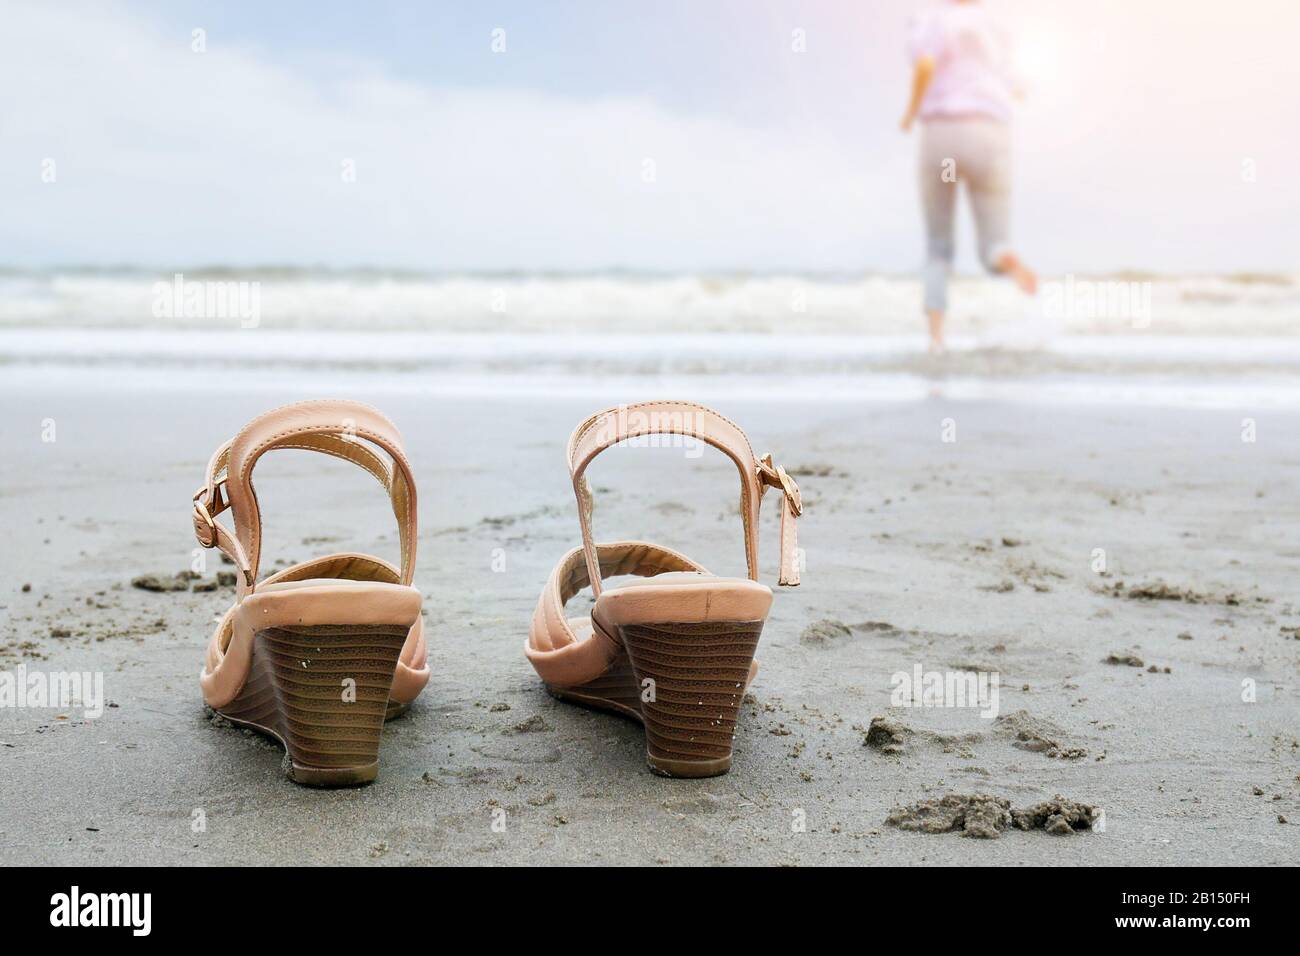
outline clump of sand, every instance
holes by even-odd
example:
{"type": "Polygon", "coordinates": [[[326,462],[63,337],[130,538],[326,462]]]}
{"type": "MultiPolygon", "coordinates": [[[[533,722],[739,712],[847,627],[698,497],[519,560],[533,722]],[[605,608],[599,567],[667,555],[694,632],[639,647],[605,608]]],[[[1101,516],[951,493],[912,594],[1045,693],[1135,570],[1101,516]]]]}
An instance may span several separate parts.
{"type": "Polygon", "coordinates": [[[137,589],[157,593],[180,592],[212,592],[221,587],[233,587],[236,583],[236,578],[233,572],[219,571],[213,579],[204,580],[200,574],[187,570],[171,575],[164,573],[152,573],[139,575],[131,579],[131,585],[137,589]]]}
{"type": "Polygon", "coordinates": [[[1057,835],[1070,835],[1077,830],[1090,829],[1098,814],[1095,807],[1064,798],[1057,794],[1050,800],[1042,802],[1025,809],[1012,810],[1013,823],[1019,830],[1043,829],[1047,832],[1057,835]]]}
{"type": "Polygon", "coordinates": [[[923,729],[918,730],[908,726],[896,718],[885,716],[875,716],[864,733],[863,744],[890,755],[902,754],[908,750],[913,739],[937,745],[946,753],[955,753],[965,757],[973,757],[971,746],[979,743],[985,739],[984,733],[948,734],[923,729]]]}
{"type": "MultiPolygon", "coordinates": [[[[1000,734],[1010,737],[1013,746],[1054,759],[1077,760],[1088,756],[1088,749],[1071,741],[1069,732],[1048,720],[1037,717],[1022,709],[996,718],[995,725],[1000,734]]],[[[972,756],[971,747],[987,740],[985,733],[950,734],[914,729],[895,717],[882,715],[873,717],[863,737],[863,744],[889,755],[904,754],[915,741],[936,744],[946,752],[972,756]]]]}
{"type": "MultiPolygon", "coordinates": [[[[1162,580],[1157,580],[1152,582],[1128,586],[1121,580],[1099,590],[1114,597],[1145,601],[1177,601],[1192,604],[1222,604],[1226,606],[1240,606],[1245,599],[1242,595],[1231,591],[1219,594],[1197,591],[1189,587],[1172,585],[1162,580]]],[[[1256,598],[1257,601],[1267,601],[1262,598],[1256,598]]]]}
{"type": "Polygon", "coordinates": [[[886,754],[897,754],[903,752],[907,738],[913,734],[912,730],[900,722],[884,716],[877,716],[872,719],[864,738],[864,744],[875,748],[886,754]]]}
{"type": "Polygon", "coordinates": [[[138,589],[154,592],[190,591],[191,581],[200,577],[195,572],[183,571],[170,576],[164,573],[158,574],[144,574],[134,577],[131,582],[132,586],[138,589]]]}
{"type": "Polygon", "coordinates": [[[505,730],[505,733],[519,734],[550,731],[551,727],[541,715],[535,714],[505,730]]]}
{"type": "Polygon", "coordinates": [[[1020,749],[1042,754],[1048,757],[1069,760],[1081,759],[1089,754],[1086,748],[1063,743],[1061,739],[1067,735],[1065,730],[1049,721],[1034,716],[1024,710],[1019,710],[1011,714],[999,716],[996,721],[1000,729],[1014,736],[1014,746],[1020,749]]]}
{"type": "Polygon", "coordinates": [[[1117,665],[1128,666],[1140,668],[1146,665],[1141,657],[1134,653],[1130,652],[1113,652],[1104,659],[1104,662],[1111,665],[1117,665]]]}
{"type": "Polygon", "coordinates": [[[800,643],[806,645],[825,645],[837,640],[851,636],[850,628],[841,622],[831,619],[821,619],[810,624],[801,632],[800,643]]]}
{"type": "Polygon", "coordinates": [[[846,624],[839,620],[824,618],[813,622],[805,627],[800,636],[800,644],[817,647],[828,647],[840,640],[851,637],[856,633],[879,634],[893,636],[899,634],[899,628],[887,622],[879,621],[869,621],[853,624],[846,624]]]}
{"type": "Polygon", "coordinates": [[[982,794],[947,794],[940,798],[920,801],[909,806],[894,809],[885,820],[887,824],[906,830],[929,833],[961,832],[961,836],[996,840],[1003,831],[1013,827],[1025,831],[1041,829],[1055,835],[1071,835],[1077,830],[1091,829],[1097,815],[1097,808],[1058,795],[1027,808],[1013,810],[1008,799],[982,794]]]}
{"type": "Polygon", "coordinates": [[[930,833],[959,831],[966,837],[997,839],[1001,831],[1009,828],[1013,820],[1008,799],[984,795],[966,795],[948,794],[936,800],[924,800],[910,806],[893,810],[886,819],[886,823],[902,829],[930,833]]]}

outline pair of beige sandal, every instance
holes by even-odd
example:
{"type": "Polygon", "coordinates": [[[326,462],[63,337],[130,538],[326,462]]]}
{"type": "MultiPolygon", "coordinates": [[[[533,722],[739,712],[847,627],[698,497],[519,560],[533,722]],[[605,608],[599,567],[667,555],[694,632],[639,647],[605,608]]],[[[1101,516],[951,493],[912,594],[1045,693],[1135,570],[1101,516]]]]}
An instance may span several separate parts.
{"type": "MultiPolygon", "coordinates": [[[[273,736],[285,747],[287,774],[298,783],[320,786],[356,785],[376,778],[382,723],[405,710],[430,679],[419,592],[413,585],[417,536],[416,485],[396,426],[375,408],[349,401],[311,401],[275,409],[253,420],[214,454],[193,503],[194,530],[201,546],[220,549],[239,570],[235,603],[223,617],[209,645],[200,680],[206,703],[225,718],[273,736]],[[358,552],[334,554],[290,566],[258,582],[262,523],[251,472],[263,453],[287,448],[312,450],[353,462],[369,471],[389,494],[400,531],[400,567],[358,552]],[[214,519],[231,509],[234,532],[214,519]]],[[[781,492],[781,585],[800,583],[795,523],[802,509],[798,487],[768,456],[758,460],[741,428],[711,409],[690,402],[651,402],[605,410],[580,424],[568,442],[568,462],[577,497],[582,543],[559,562],[542,591],[524,652],[553,695],[629,716],[644,724],[650,769],[674,777],[709,777],[729,770],[739,704],[757,669],[753,656],[772,600],[772,590],[757,582],[759,507],[769,487],[781,492]],[[654,435],[677,435],[707,443],[730,457],[739,470],[748,578],[717,577],[673,549],[635,540],[598,545],[591,534],[592,496],[584,471],[600,452],[619,443],[654,435]],[[565,604],[588,585],[596,597],[590,616],[566,617],[565,604]],[[636,580],[608,586],[604,579],[625,575],[636,580]]]]}

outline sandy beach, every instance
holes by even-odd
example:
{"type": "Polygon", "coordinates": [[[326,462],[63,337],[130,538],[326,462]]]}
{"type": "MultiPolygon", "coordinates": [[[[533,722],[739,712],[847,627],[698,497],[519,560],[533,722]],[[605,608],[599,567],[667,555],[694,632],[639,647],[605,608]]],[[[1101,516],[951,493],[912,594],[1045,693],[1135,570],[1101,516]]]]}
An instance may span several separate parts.
{"type": "Polygon", "coordinates": [[[336,929],[352,866],[368,901],[387,867],[891,867],[874,922],[927,927],[941,900],[1039,944],[1096,930],[1234,931],[1287,923],[1274,869],[1300,867],[1300,179],[1290,174],[1300,139],[1285,92],[1300,87],[1300,5],[932,0],[801,3],[409,3],[15,3],[0,30],[0,183],[0,867],[33,867],[12,909],[39,929],[193,937],[194,900],[228,893],[222,867],[265,868],[295,941],[336,929]],[[741,426],[749,441],[685,404],[607,448],[604,410],[653,401],[705,405],[741,426]],[[632,591],[570,596],[581,569],[687,570],[632,591]],[[1053,867],[1051,874],[963,872],[946,895],[918,885],[934,867],[1053,867]],[[277,868],[308,866],[332,883],[327,894],[277,868]],[[582,532],[566,448],[572,434],[583,499],[582,532]],[[753,511],[764,490],[756,570],[753,511]]]}
{"type": "MultiPolygon", "coordinates": [[[[346,397],[378,401],[403,430],[421,486],[418,585],[424,593],[434,677],[415,707],[384,730],[379,780],[367,788],[324,792],[297,787],[281,774],[278,746],[207,716],[196,684],[203,648],[234,590],[217,584],[218,553],[184,590],[149,592],[131,584],[141,574],[173,578],[195,559],[187,504],[211,449],[263,408],[320,393],[316,388],[240,390],[42,387],[29,376],[0,390],[0,503],[6,540],[0,596],[0,669],[102,671],[107,706],[97,719],[74,709],[0,709],[0,862],[7,864],[503,863],[562,864],[1294,864],[1300,851],[1300,603],[1294,594],[1300,520],[1300,413],[1276,411],[954,401],[714,402],[796,475],[803,489],[804,586],[778,592],[728,775],[707,781],[665,781],[646,770],[639,726],[551,699],[520,652],[536,596],[552,563],[579,538],[562,449],[571,426],[603,400],[452,397],[339,390],[346,397]],[[949,795],[990,795],[1022,808],[1059,796],[1098,808],[1096,826],[1068,834],[1008,829],[995,840],[906,829],[887,821],[896,810],[949,795]],[[976,671],[999,676],[998,716],[967,708],[891,707],[891,675],[921,670],[976,671]],[[494,808],[505,808],[505,832],[492,829],[494,808]],[[1243,418],[1253,419],[1255,442],[1243,441],[1243,418]]],[[[681,547],[717,573],[744,573],[733,475],[718,455],[687,462],[679,450],[610,453],[593,468],[599,537],[637,536],[681,547]],[[652,506],[637,505],[651,479],[652,506]]],[[[257,486],[268,526],[268,565],[342,549],[396,553],[391,514],[365,474],[319,457],[287,451],[262,463],[257,486]]],[[[776,519],[765,512],[763,580],[775,583],[776,519]]],[[[663,397],[651,388],[609,401],[663,397]]]]}

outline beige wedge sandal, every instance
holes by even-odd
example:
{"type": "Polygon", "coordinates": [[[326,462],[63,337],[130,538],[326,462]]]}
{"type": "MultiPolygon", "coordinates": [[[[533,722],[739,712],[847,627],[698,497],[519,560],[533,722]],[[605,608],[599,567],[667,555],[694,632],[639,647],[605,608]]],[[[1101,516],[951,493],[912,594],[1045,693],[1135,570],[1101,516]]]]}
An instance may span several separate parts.
{"type": "Polygon", "coordinates": [[[220,715],[274,737],[286,748],[286,772],[297,783],[318,786],[365,784],[376,777],[382,723],[406,709],[429,680],[419,591],[411,586],[415,567],[417,520],[415,483],[395,425],[375,409],[349,401],[313,401],[278,408],[253,420],[211,457],[204,485],[194,495],[194,532],[204,548],[219,548],[239,569],[236,601],[219,624],[209,646],[200,681],[205,700],[220,715]],[[400,530],[401,568],[363,553],[334,554],[290,566],[257,583],[261,541],[261,515],[251,479],[254,466],[264,452],[286,448],[312,450],[353,462],[370,472],[388,492],[400,530]],[[214,520],[229,508],[234,512],[234,533],[214,520]],[[367,442],[391,456],[390,467],[367,442]]]}
{"type": "Polygon", "coordinates": [[[753,656],[773,598],[771,589],[757,582],[759,508],[768,487],[781,491],[781,585],[799,585],[796,519],[803,509],[797,484],[767,456],[757,460],[742,429],[705,406],[684,402],[653,402],[605,410],[579,425],[568,442],[568,461],[576,495],[583,543],[559,561],[541,594],[524,652],[550,690],[557,698],[622,714],[644,724],[649,768],[671,777],[709,777],[730,769],[737,717],[745,690],[758,669],[753,656]],[[741,506],[748,579],[717,577],[675,550],[640,541],[595,544],[591,527],[593,500],[584,470],[599,453],[623,440],[654,434],[691,436],[721,450],[737,464],[741,479],[741,506]],[[567,618],[563,610],[570,599],[589,585],[597,598],[590,616],[567,618]],[[607,587],[604,578],[628,574],[648,579],[607,587]]]}

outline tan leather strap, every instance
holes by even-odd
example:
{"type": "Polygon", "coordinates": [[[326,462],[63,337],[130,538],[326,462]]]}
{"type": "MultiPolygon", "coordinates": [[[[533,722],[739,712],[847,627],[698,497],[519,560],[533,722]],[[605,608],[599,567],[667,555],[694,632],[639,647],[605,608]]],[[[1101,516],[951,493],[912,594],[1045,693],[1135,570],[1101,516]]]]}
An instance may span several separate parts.
{"type": "Polygon", "coordinates": [[[782,493],[780,530],[780,560],[779,585],[798,586],[800,582],[800,571],[798,555],[796,519],[802,514],[802,502],[799,487],[783,468],[773,464],[772,456],[770,452],[758,461],[758,475],[761,485],[760,498],[770,488],[780,489],[782,493]]]}
{"type": "MultiPolygon", "coordinates": [[[[530,647],[540,651],[557,650],[578,641],[563,610],[568,601],[593,582],[587,567],[584,548],[578,546],[565,555],[554,568],[539,598],[530,632],[530,647]]],[[[633,574],[646,577],[674,571],[706,571],[703,567],[672,549],[640,541],[623,541],[596,546],[601,578],[633,574]]]]}
{"type": "Polygon", "coordinates": [[[569,466],[578,502],[584,553],[593,590],[597,596],[601,590],[598,558],[591,527],[594,501],[584,470],[599,453],[624,440],[653,434],[690,436],[707,443],[725,453],[737,466],[741,480],[740,512],[743,522],[747,569],[750,580],[758,580],[758,519],[761,499],[769,486],[782,489],[781,554],[780,585],[799,585],[796,520],[802,509],[798,487],[782,469],[773,465],[769,455],[757,460],[743,429],[714,410],[692,402],[660,401],[619,406],[597,413],[576,427],[568,443],[569,466]]]}
{"type": "Polygon", "coordinates": [[[371,406],[343,400],[316,400],[282,407],[263,414],[246,425],[231,441],[218,448],[209,463],[205,483],[194,495],[193,520],[196,537],[203,547],[217,547],[230,557],[242,572],[241,594],[254,589],[260,559],[261,517],[251,479],[254,464],[266,451],[291,448],[315,451],[353,462],[371,473],[388,492],[399,528],[401,552],[401,583],[410,585],[414,572],[417,526],[415,482],[397,429],[389,419],[371,406]],[[235,529],[233,534],[214,519],[228,509],[234,509],[235,529]],[[391,467],[361,441],[371,442],[392,457],[391,467]]]}

